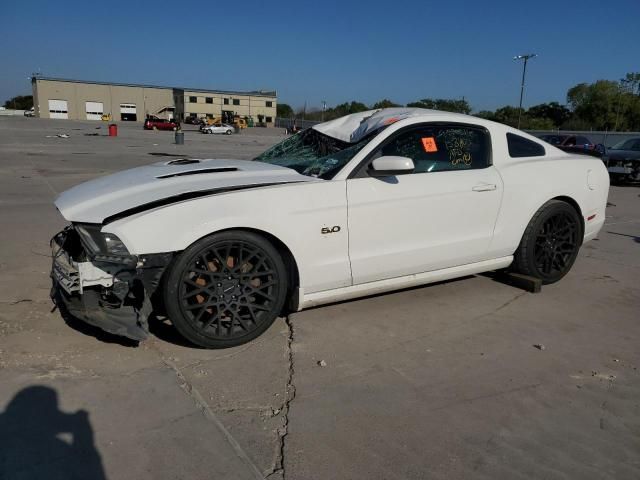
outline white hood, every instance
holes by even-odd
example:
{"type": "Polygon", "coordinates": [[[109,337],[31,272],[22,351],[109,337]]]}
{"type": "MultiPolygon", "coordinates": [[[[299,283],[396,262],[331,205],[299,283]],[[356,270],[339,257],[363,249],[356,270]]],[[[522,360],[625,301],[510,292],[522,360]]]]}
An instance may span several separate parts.
{"type": "Polygon", "coordinates": [[[64,192],[56,199],[55,204],[65,219],[73,222],[102,223],[105,219],[129,210],[146,205],[153,209],[154,203],[173,198],[177,201],[188,198],[189,194],[201,195],[214,194],[216,189],[248,187],[261,185],[307,181],[320,181],[314,178],[302,175],[291,169],[255,161],[229,160],[212,160],[178,159],[127,170],[92,180],[76,186],[64,192]]]}

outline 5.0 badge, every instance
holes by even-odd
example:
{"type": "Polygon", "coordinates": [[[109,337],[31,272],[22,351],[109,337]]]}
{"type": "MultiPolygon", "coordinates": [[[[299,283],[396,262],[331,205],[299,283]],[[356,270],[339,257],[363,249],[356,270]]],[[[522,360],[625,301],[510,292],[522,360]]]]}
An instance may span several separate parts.
{"type": "Polygon", "coordinates": [[[341,230],[340,226],[336,226],[338,225],[331,227],[324,227],[321,229],[321,233],[324,234],[336,233],[340,231],[341,230]]]}

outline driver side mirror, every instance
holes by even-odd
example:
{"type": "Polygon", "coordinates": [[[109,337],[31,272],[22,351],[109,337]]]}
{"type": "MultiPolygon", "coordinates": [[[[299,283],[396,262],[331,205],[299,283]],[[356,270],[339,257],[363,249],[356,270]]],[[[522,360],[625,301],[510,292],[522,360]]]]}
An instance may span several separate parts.
{"type": "Polygon", "coordinates": [[[381,157],[374,159],[370,165],[368,172],[370,177],[383,177],[400,175],[413,173],[416,168],[412,159],[406,157],[396,156],[381,156],[381,157]]]}

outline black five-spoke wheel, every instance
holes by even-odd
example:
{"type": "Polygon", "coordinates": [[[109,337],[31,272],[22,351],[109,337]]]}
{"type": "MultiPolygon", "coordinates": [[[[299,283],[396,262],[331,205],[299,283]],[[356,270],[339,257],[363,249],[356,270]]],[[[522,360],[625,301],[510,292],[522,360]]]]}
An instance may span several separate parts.
{"type": "Polygon", "coordinates": [[[271,325],[282,309],[287,290],[286,271],[281,257],[272,245],[263,238],[252,233],[231,231],[213,235],[197,242],[186,250],[177,260],[169,272],[165,286],[165,301],[170,320],[187,339],[201,346],[212,348],[230,347],[247,342],[261,334],[271,325]]]}
{"type": "Polygon", "coordinates": [[[575,261],[582,242],[582,225],[578,214],[574,207],[563,201],[553,200],[546,203],[534,216],[526,229],[518,249],[515,254],[514,267],[519,272],[539,278],[546,284],[554,283],[562,278],[570,269],[575,261]]]}

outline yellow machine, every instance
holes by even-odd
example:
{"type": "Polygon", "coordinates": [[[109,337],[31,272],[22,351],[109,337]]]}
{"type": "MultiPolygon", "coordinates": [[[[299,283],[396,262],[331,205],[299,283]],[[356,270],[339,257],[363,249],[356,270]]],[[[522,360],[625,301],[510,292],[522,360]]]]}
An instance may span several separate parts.
{"type": "MultiPolygon", "coordinates": [[[[246,119],[237,115],[234,116],[233,125],[239,129],[243,129],[247,128],[247,123],[246,119]]],[[[211,125],[224,123],[221,116],[218,116],[213,118],[207,118],[206,121],[207,125],[211,125]]]]}
{"type": "Polygon", "coordinates": [[[112,116],[109,112],[109,114],[104,114],[101,116],[101,120],[104,121],[110,121],[112,120],[112,116]]]}

